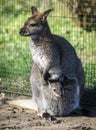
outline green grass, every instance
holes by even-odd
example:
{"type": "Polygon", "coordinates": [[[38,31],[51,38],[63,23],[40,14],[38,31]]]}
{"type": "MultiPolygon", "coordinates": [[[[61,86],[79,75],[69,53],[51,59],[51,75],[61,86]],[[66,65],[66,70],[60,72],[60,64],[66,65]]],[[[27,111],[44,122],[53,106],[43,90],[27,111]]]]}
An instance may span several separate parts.
{"type": "MultiPolygon", "coordinates": [[[[6,86],[1,88],[4,89],[7,85],[9,90],[12,90],[13,87],[18,88],[19,88],[30,86],[29,82],[29,78],[32,65],[32,60],[31,55],[29,49],[29,39],[25,37],[21,37],[19,34],[19,30],[23,25],[25,21],[31,14],[30,9],[31,5],[37,5],[37,6],[40,10],[44,10],[41,8],[40,2],[42,1],[36,0],[30,0],[26,1],[22,0],[17,0],[13,2],[13,0],[1,0],[0,3],[1,8],[0,9],[0,75],[1,81],[0,86],[6,86]],[[18,83],[18,79],[20,79],[22,83],[24,80],[24,84],[22,84],[18,83]],[[12,83],[10,82],[9,84],[9,80],[13,82],[12,83]],[[16,83],[20,85],[20,86],[16,85],[16,83]],[[5,85],[1,84],[5,83],[5,85]]],[[[59,35],[64,36],[75,48],[79,57],[81,58],[84,67],[86,78],[86,86],[93,86],[96,82],[96,46],[95,44],[96,40],[96,36],[95,32],[89,33],[88,33],[84,30],[76,25],[76,24],[72,19],[63,4],[62,4],[57,0],[52,0],[52,1],[47,9],[50,7],[50,8],[54,8],[54,10],[50,15],[48,18],[48,21],[52,32],[59,35]]]]}

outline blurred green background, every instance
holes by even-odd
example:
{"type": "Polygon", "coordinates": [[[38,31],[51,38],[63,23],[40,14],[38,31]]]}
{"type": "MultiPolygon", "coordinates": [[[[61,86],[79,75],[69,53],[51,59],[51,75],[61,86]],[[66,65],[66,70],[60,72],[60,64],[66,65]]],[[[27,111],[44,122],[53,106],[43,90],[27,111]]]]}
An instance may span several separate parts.
{"type": "Polygon", "coordinates": [[[56,34],[60,35],[66,38],[73,45],[76,50],[78,55],[81,59],[83,64],[84,69],[86,78],[86,87],[95,88],[96,88],[96,44],[95,46],[96,40],[96,32],[94,31],[90,32],[90,33],[78,26],[78,25],[75,21],[74,18],[71,16],[69,11],[63,2],[59,0],[26,0],[28,1],[22,0],[0,0],[0,90],[14,91],[15,89],[15,92],[29,93],[30,91],[30,87],[29,78],[32,65],[32,60],[31,55],[29,49],[29,39],[26,37],[21,37],[19,34],[19,30],[23,25],[27,18],[30,17],[31,13],[30,8],[33,4],[34,5],[41,11],[43,11],[49,8],[53,8],[55,10],[49,15],[48,19],[49,25],[52,32],[56,34]]]}

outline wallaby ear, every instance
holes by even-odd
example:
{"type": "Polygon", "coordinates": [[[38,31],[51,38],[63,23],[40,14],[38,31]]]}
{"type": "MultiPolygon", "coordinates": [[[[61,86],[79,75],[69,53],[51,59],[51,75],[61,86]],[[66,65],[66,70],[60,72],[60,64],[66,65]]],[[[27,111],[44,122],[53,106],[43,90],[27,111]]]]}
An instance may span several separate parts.
{"type": "Polygon", "coordinates": [[[38,12],[37,8],[34,6],[32,6],[31,9],[33,15],[37,14],[38,12]]]}
{"type": "Polygon", "coordinates": [[[43,16],[42,21],[45,21],[46,20],[48,15],[53,9],[48,9],[50,10],[46,10],[43,14],[43,16]]]}

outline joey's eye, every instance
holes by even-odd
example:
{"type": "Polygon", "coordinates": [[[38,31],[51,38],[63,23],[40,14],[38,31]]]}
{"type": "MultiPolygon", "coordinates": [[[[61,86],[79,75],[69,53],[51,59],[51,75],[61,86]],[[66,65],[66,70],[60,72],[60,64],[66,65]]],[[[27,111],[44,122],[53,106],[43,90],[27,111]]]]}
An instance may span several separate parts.
{"type": "Polygon", "coordinates": [[[38,24],[28,24],[32,27],[33,27],[37,25],[38,24]]]}
{"type": "Polygon", "coordinates": [[[56,92],[56,89],[54,87],[53,91],[56,92]]]}

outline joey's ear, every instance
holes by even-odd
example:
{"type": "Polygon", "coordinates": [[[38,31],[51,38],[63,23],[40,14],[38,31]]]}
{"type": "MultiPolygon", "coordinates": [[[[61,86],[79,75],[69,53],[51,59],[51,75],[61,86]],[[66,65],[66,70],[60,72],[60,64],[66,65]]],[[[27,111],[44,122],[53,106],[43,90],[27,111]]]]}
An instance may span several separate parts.
{"type": "Polygon", "coordinates": [[[64,80],[63,85],[65,85],[65,86],[69,84],[71,84],[72,86],[73,83],[78,84],[78,80],[76,76],[72,74],[73,75],[68,74],[70,75],[64,75],[64,80]]]}
{"type": "Polygon", "coordinates": [[[46,10],[43,14],[43,16],[42,21],[45,21],[46,20],[48,15],[53,9],[48,9],[50,10],[46,10]]]}
{"type": "Polygon", "coordinates": [[[37,8],[34,6],[32,6],[31,9],[33,15],[37,14],[38,12],[37,8]]]}
{"type": "Polygon", "coordinates": [[[50,88],[51,86],[51,85],[49,81],[48,82],[50,88]]]}

